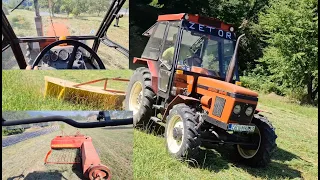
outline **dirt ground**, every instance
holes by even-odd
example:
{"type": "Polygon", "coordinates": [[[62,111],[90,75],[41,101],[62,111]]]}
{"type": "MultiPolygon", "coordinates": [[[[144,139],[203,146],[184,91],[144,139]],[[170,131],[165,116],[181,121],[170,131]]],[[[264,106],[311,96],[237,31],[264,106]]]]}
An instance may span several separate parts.
{"type": "MultiPolygon", "coordinates": [[[[44,159],[46,154],[50,149],[50,141],[57,135],[61,135],[62,131],[57,131],[49,134],[33,138],[2,149],[2,179],[14,180],[23,179],[29,180],[34,179],[38,179],[55,180],[59,179],[63,180],[65,179],[72,180],[83,179],[81,166],[77,165],[64,165],[56,164],[44,165],[44,159]]],[[[63,127],[64,134],[69,135],[75,134],[78,131],[83,134],[92,137],[93,143],[99,155],[101,162],[109,167],[112,173],[112,179],[132,179],[133,175],[132,166],[133,138],[133,130],[132,125],[126,126],[111,127],[88,129],[77,129],[67,125],[63,127]]]]}

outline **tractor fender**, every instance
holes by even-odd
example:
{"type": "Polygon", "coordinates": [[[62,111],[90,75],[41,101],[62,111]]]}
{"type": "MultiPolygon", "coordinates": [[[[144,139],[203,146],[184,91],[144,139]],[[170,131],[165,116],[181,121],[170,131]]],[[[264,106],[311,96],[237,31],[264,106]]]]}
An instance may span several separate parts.
{"type": "Polygon", "coordinates": [[[158,61],[147,59],[134,57],[133,59],[133,63],[136,64],[142,64],[147,65],[151,75],[152,90],[153,88],[154,93],[157,93],[158,91],[158,84],[159,70],[159,66],[157,62],[158,61]]]}
{"type": "Polygon", "coordinates": [[[177,95],[169,104],[166,109],[164,114],[162,118],[162,121],[165,122],[165,120],[173,106],[180,103],[190,104],[194,102],[199,102],[200,100],[195,98],[182,95],[177,95]]]}

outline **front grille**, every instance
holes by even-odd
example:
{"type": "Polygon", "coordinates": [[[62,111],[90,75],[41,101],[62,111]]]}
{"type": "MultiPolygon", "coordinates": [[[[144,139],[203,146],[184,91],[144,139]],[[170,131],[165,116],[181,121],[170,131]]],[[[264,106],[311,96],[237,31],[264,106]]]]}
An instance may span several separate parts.
{"type": "Polygon", "coordinates": [[[214,108],[213,111],[213,115],[219,117],[221,117],[225,104],[226,100],[225,99],[220,97],[216,97],[215,100],[214,108]]]}

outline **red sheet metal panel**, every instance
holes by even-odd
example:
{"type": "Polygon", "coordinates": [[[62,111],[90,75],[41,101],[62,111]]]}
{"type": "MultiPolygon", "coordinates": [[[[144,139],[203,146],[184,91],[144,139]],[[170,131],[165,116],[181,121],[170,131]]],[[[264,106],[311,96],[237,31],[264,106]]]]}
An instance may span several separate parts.
{"type": "Polygon", "coordinates": [[[51,142],[51,148],[54,149],[71,148],[80,148],[84,141],[90,139],[91,141],[91,138],[83,135],[77,135],[73,136],[56,136],[51,142]]]}
{"type": "Polygon", "coordinates": [[[184,17],[185,13],[181,13],[179,14],[173,14],[159,15],[158,18],[157,22],[158,21],[165,21],[176,20],[180,20],[184,17]]]}
{"type": "Polygon", "coordinates": [[[101,164],[100,158],[99,157],[96,151],[96,150],[93,145],[92,142],[84,142],[82,145],[81,149],[82,151],[82,159],[83,173],[87,172],[87,171],[91,165],[97,165],[101,164]]]}

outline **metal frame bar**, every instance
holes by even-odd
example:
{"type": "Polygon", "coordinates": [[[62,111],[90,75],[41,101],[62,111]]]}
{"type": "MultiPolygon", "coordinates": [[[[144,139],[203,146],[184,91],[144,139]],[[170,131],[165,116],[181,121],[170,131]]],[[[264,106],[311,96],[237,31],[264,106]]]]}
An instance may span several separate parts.
{"type": "MultiPolygon", "coordinates": [[[[79,164],[82,162],[49,162],[48,159],[51,153],[52,153],[52,149],[50,149],[46,155],[44,162],[46,164],[79,164]]],[[[78,149],[80,148],[75,148],[78,149]]]]}
{"type": "Polygon", "coordinates": [[[117,50],[121,53],[127,57],[129,57],[129,50],[118,44],[111,40],[105,36],[106,37],[104,37],[100,39],[102,43],[117,50]]]}
{"type": "Polygon", "coordinates": [[[108,80],[119,81],[127,82],[131,81],[129,79],[117,78],[103,78],[101,79],[93,80],[86,82],[77,84],[72,87],[79,87],[83,85],[93,84],[94,83],[102,81],[105,81],[103,90],[111,92],[121,93],[125,93],[125,91],[114,90],[108,89],[107,90],[107,86],[108,80]]]}
{"type": "MultiPolygon", "coordinates": [[[[2,9],[2,33],[4,37],[4,39],[8,40],[12,49],[12,51],[16,59],[20,69],[24,69],[27,67],[27,63],[26,62],[17,37],[12,28],[2,9]]],[[[4,50],[7,48],[3,48],[4,50]]]]}
{"type": "MultiPolygon", "coordinates": [[[[56,41],[56,37],[50,36],[33,37],[32,36],[30,37],[19,37],[18,40],[19,43],[35,42],[48,41],[56,41]]],[[[94,40],[98,38],[99,37],[93,36],[67,36],[66,39],[69,40],[69,39],[76,40],[94,40]]]]}

